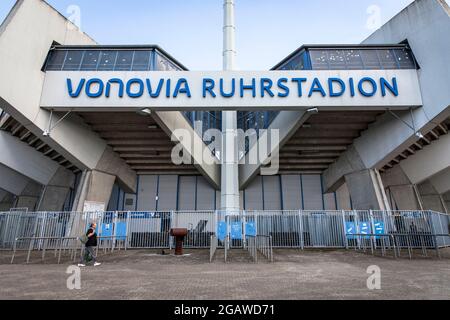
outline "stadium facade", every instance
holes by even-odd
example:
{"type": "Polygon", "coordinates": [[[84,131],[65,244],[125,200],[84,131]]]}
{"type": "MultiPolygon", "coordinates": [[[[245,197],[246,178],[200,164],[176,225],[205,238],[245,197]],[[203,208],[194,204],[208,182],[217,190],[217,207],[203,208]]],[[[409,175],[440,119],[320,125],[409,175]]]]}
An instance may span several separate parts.
{"type": "Polygon", "coordinates": [[[433,210],[446,213],[450,207],[450,9],[444,0],[416,0],[360,44],[346,45],[304,45],[266,72],[189,72],[186,67],[157,45],[114,46],[100,45],[42,0],[18,0],[0,28],[0,212],[13,208],[26,208],[30,211],[79,211],[96,209],[142,211],[219,210],[227,207],[221,196],[224,178],[239,186],[239,208],[246,210],[433,210]],[[224,177],[219,153],[200,138],[210,129],[222,130],[224,110],[237,110],[237,127],[245,132],[252,128],[259,139],[267,129],[279,129],[279,170],[273,175],[261,174],[262,164],[245,162],[254,145],[244,141],[238,169],[224,177]],[[172,151],[178,143],[187,150],[196,162],[180,164],[173,163],[172,151]],[[179,128],[192,133],[192,144],[200,145],[199,151],[191,150],[186,141],[172,139],[172,134],[179,128]],[[211,161],[198,161],[206,155],[211,161]]]}

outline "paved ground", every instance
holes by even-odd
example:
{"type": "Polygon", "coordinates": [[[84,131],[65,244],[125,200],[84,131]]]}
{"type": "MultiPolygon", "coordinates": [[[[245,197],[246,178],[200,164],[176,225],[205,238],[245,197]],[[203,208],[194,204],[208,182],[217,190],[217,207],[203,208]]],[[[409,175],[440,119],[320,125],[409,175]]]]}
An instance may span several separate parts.
{"type": "MultiPolygon", "coordinates": [[[[68,290],[66,284],[68,262],[58,265],[49,260],[45,264],[35,263],[24,265],[24,256],[19,256],[14,265],[8,264],[11,252],[0,252],[0,299],[257,299],[450,299],[450,252],[445,252],[443,259],[429,258],[420,258],[413,260],[375,257],[352,251],[313,251],[277,250],[274,254],[275,262],[270,264],[265,262],[254,264],[247,261],[246,256],[235,253],[232,257],[232,262],[224,263],[220,254],[214,263],[209,264],[209,250],[197,250],[187,251],[190,255],[179,257],[169,255],[161,256],[150,250],[130,251],[99,256],[102,262],[102,266],[83,268],[81,272],[81,290],[68,290]],[[369,276],[366,271],[370,265],[378,265],[381,269],[381,290],[367,290],[366,281],[369,276]]],[[[32,261],[39,261],[38,257],[33,257],[32,261]]]]}

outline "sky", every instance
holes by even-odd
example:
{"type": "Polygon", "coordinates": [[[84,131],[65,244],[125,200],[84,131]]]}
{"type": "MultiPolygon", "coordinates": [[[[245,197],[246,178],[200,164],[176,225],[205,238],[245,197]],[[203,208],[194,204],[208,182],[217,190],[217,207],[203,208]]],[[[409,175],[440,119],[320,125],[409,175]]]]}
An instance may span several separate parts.
{"type": "MultiPolygon", "coordinates": [[[[347,44],[360,43],[375,30],[407,6],[413,0],[236,0],[236,28],[237,66],[239,70],[268,70],[297,48],[304,44],[347,44]]],[[[222,66],[222,46],[223,0],[48,0],[47,2],[64,15],[79,24],[82,30],[88,34],[100,44],[158,44],[178,60],[191,70],[220,70],[222,66]]],[[[0,21],[4,19],[16,0],[0,0],[0,21]]]]}

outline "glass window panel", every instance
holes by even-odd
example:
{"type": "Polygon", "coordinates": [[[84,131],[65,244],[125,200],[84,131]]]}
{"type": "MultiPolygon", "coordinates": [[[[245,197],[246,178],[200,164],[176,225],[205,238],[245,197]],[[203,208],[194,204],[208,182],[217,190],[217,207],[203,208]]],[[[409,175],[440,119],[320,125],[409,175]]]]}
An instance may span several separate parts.
{"type": "Polygon", "coordinates": [[[313,71],[314,70],[327,70],[329,69],[328,58],[328,52],[325,50],[310,50],[311,62],[313,71]]]}
{"type": "Polygon", "coordinates": [[[344,55],[347,69],[356,70],[360,70],[364,69],[360,50],[344,50],[344,55]]]}
{"type": "Polygon", "coordinates": [[[133,59],[133,55],[134,51],[118,51],[118,54],[115,67],[114,70],[117,71],[130,71],[133,59]]]}
{"type": "Polygon", "coordinates": [[[410,50],[406,49],[396,49],[394,50],[396,58],[396,59],[401,69],[416,69],[416,67],[414,59],[410,50]]]}
{"type": "Polygon", "coordinates": [[[281,67],[280,70],[303,70],[305,69],[304,60],[304,52],[294,57],[281,67]]]}
{"type": "Polygon", "coordinates": [[[180,69],[177,67],[172,63],[168,60],[163,57],[159,54],[157,54],[156,57],[156,66],[155,70],[160,71],[175,71],[180,69]]]}
{"type": "Polygon", "coordinates": [[[100,62],[98,68],[99,71],[110,71],[114,70],[114,66],[116,59],[117,55],[117,51],[102,51],[100,55],[100,62]]]}
{"type": "Polygon", "coordinates": [[[151,51],[135,51],[133,62],[132,70],[135,71],[148,71],[150,67],[149,65],[150,63],[151,51]]]}
{"type": "Polygon", "coordinates": [[[65,70],[70,71],[79,70],[84,51],[78,50],[68,50],[67,54],[63,68],[63,70],[65,70]]]}
{"type": "Polygon", "coordinates": [[[366,69],[381,69],[381,67],[378,55],[376,50],[361,50],[361,55],[365,70],[366,69]]]}
{"type": "Polygon", "coordinates": [[[378,50],[379,55],[382,68],[385,69],[398,69],[398,66],[393,50],[378,50]]]}
{"type": "Polygon", "coordinates": [[[329,66],[330,70],[345,70],[346,68],[346,64],[343,50],[331,50],[329,51],[328,52],[328,56],[329,66]]]}
{"type": "Polygon", "coordinates": [[[46,66],[46,70],[61,70],[67,53],[67,51],[63,50],[52,50],[50,53],[48,61],[46,66]]]}
{"type": "Polygon", "coordinates": [[[93,71],[97,70],[100,52],[96,51],[89,50],[85,52],[81,66],[80,70],[87,71],[93,71]]]}

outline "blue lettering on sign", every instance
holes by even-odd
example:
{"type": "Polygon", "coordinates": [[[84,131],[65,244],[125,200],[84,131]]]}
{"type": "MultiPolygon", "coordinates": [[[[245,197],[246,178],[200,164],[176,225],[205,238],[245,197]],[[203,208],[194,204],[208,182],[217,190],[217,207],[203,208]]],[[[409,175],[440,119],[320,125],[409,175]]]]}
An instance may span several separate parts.
{"type": "Polygon", "coordinates": [[[357,234],[357,230],[354,222],[352,222],[346,221],[345,226],[346,231],[347,239],[355,239],[355,236],[352,235],[357,234]]]}
{"type": "MultiPolygon", "coordinates": [[[[375,234],[380,235],[385,234],[385,227],[384,222],[380,221],[374,221],[374,224],[375,234]]],[[[380,239],[382,237],[378,236],[377,235],[376,239],[380,239]]]]}
{"type": "MultiPolygon", "coordinates": [[[[369,222],[360,222],[359,225],[359,233],[362,234],[371,234],[370,226],[369,222]]],[[[370,238],[370,236],[366,237],[364,238],[370,238]]]]}
{"type": "MultiPolygon", "coordinates": [[[[367,235],[372,234],[371,229],[371,224],[368,222],[359,222],[359,229],[356,225],[355,222],[352,222],[346,221],[345,224],[347,239],[355,239],[357,238],[356,234],[358,234],[367,235]]],[[[379,221],[375,221],[374,224],[375,234],[381,235],[385,233],[385,231],[384,222],[379,221]]],[[[365,236],[367,237],[362,237],[367,239],[371,237],[369,236],[365,236]]],[[[378,239],[381,237],[375,237],[378,239]]]]}
{"type": "MultiPolygon", "coordinates": [[[[291,87],[296,87],[296,94],[299,98],[303,98],[303,90],[306,86],[308,98],[319,96],[326,97],[339,97],[347,95],[354,98],[358,92],[362,97],[373,97],[378,93],[382,98],[390,95],[395,97],[399,96],[398,82],[396,76],[389,80],[383,77],[376,80],[371,77],[364,77],[357,81],[351,77],[346,80],[336,77],[331,77],[324,83],[318,78],[311,79],[303,78],[253,78],[249,79],[239,78],[233,78],[226,80],[222,78],[218,79],[219,83],[216,87],[216,80],[209,78],[202,78],[201,92],[198,93],[204,98],[215,98],[219,96],[223,98],[231,98],[237,96],[241,98],[264,98],[269,99],[276,96],[282,98],[288,97],[291,93],[291,87]]],[[[134,78],[124,81],[118,78],[113,78],[105,81],[99,78],[81,79],[76,83],[67,77],[66,82],[68,95],[72,98],[78,98],[84,92],[89,98],[98,98],[103,96],[107,98],[114,97],[124,98],[125,96],[133,99],[140,98],[145,95],[154,98],[159,98],[163,89],[167,98],[176,98],[182,95],[187,98],[191,98],[192,94],[189,81],[185,78],[175,79],[173,87],[171,80],[162,78],[157,80],[134,78]]]]}

